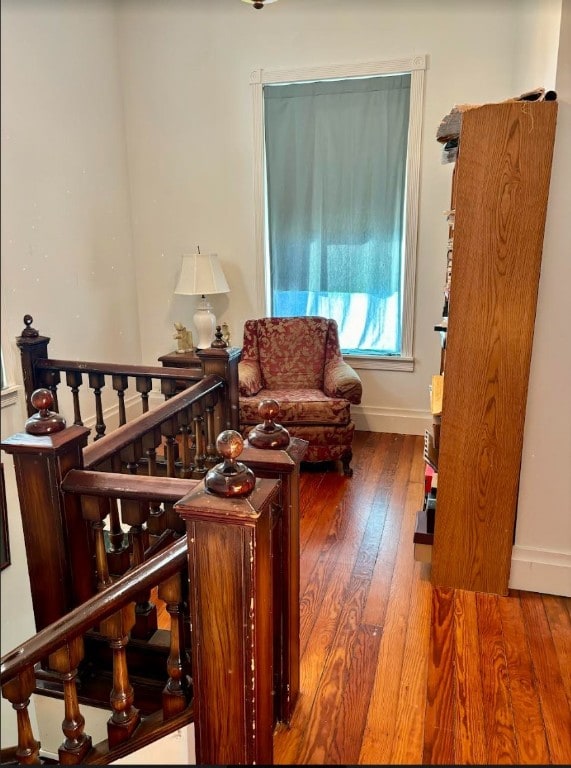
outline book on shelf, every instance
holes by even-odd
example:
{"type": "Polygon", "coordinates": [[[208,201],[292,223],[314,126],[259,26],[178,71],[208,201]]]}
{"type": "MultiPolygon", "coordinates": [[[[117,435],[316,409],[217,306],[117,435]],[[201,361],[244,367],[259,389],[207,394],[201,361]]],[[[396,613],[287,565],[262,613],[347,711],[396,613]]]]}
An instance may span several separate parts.
{"type": "Polygon", "coordinates": [[[444,378],[443,374],[434,374],[432,378],[431,384],[429,388],[430,392],[430,407],[432,416],[440,416],[442,412],[443,391],[444,385],[444,378]]]}
{"type": "Polygon", "coordinates": [[[431,466],[436,473],[438,470],[438,451],[434,443],[433,436],[429,430],[425,430],[424,437],[424,461],[431,466]]]}

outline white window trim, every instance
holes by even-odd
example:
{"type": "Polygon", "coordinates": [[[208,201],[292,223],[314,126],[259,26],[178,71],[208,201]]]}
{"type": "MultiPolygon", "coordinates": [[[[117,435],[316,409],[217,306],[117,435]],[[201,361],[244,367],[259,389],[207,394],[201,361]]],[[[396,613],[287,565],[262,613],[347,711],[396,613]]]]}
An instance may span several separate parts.
{"type": "Polygon", "coordinates": [[[371,356],[351,355],[352,364],[364,369],[414,370],[413,345],[414,303],[420,168],[421,133],[426,55],[387,61],[312,67],[277,71],[258,69],[250,72],[253,100],[254,135],[254,200],[255,220],[256,288],[259,316],[266,315],[269,307],[270,286],[269,271],[266,267],[266,255],[268,250],[266,210],[264,120],[263,85],[270,84],[406,73],[411,73],[410,115],[407,154],[407,177],[404,284],[403,289],[402,349],[401,356],[371,356]]]}

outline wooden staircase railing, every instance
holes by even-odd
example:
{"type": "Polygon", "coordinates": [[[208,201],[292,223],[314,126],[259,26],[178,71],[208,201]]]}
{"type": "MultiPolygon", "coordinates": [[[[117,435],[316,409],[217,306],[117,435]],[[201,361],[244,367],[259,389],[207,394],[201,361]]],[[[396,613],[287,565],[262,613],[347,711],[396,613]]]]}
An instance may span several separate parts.
{"type": "Polygon", "coordinates": [[[187,571],[187,545],[184,537],[134,569],[3,657],[1,663],[2,695],[9,700],[17,713],[19,741],[15,757],[20,764],[36,764],[41,762],[39,755],[40,745],[32,732],[28,711],[30,695],[41,686],[41,663],[46,658],[53,675],[57,675],[62,683],[64,704],[63,740],[59,750],[60,764],[109,763],[193,721],[189,663],[185,659],[180,637],[181,612],[183,608],[183,584],[187,571]],[[164,688],[162,709],[143,717],[136,706],[137,702],[130,680],[125,650],[128,635],[134,623],[135,599],[140,590],[156,586],[167,601],[173,623],[178,629],[171,633],[171,646],[167,663],[163,669],[164,688]],[[105,637],[112,651],[113,665],[109,699],[112,711],[108,723],[108,739],[95,745],[85,730],[85,720],[80,708],[78,689],[78,669],[84,660],[84,636],[95,627],[105,637]]]}
{"type": "Polygon", "coordinates": [[[83,427],[82,405],[95,412],[95,426],[94,441],[101,439],[107,432],[104,414],[103,395],[110,387],[116,394],[119,427],[127,422],[127,412],[125,398],[129,385],[133,385],[141,400],[141,414],[149,412],[149,397],[155,382],[159,384],[161,393],[167,399],[173,396],[184,386],[191,386],[207,375],[218,375],[225,383],[220,395],[220,404],[214,412],[214,430],[216,434],[226,428],[239,429],[238,400],[238,377],[237,370],[240,353],[240,348],[215,348],[200,350],[198,354],[202,364],[202,372],[198,375],[191,370],[177,368],[52,359],[48,355],[49,337],[41,335],[32,325],[33,319],[31,315],[24,315],[24,328],[16,343],[20,351],[28,417],[35,413],[31,401],[32,392],[40,388],[47,388],[52,393],[55,411],[60,412],[59,391],[65,376],[66,394],[69,406],[73,413],[73,422],[68,416],[68,422],[83,427]],[[87,380],[87,391],[84,385],[84,376],[87,380]]]}
{"type": "MultiPolygon", "coordinates": [[[[2,443],[2,448],[14,456],[36,627],[45,637],[102,595],[122,596],[113,589],[132,573],[142,574],[161,549],[188,537],[189,577],[159,578],[158,597],[165,602],[171,626],[157,644],[157,620],[148,577],[141,578],[129,604],[118,603],[97,629],[94,625],[66,651],[41,654],[33,663],[33,678],[23,670],[17,679],[1,676],[5,694],[15,700],[21,737],[20,762],[34,761],[35,750],[23,706],[29,686],[37,693],[68,699],[72,676],[76,683],[77,704],[109,705],[109,686],[115,691],[115,715],[108,741],[89,757],[91,762],[109,762],[111,753],[131,751],[143,732],[147,743],[163,732],[188,711],[183,658],[193,657],[194,696],[198,696],[197,759],[199,763],[272,762],[271,731],[277,721],[289,722],[299,690],[299,467],[307,444],[294,438],[287,450],[271,451],[245,446],[243,460],[260,475],[249,498],[227,500],[204,493],[203,478],[220,458],[216,443],[217,429],[237,427],[237,351],[218,348],[201,351],[204,377],[179,393],[170,392],[164,402],[87,445],[89,430],[79,424],[44,434],[18,434],[2,443]],[[233,655],[236,674],[228,678],[228,654],[233,655]],[[168,672],[167,697],[161,701],[165,668],[168,672]],[[214,690],[226,692],[223,703],[211,698],[214,690]],[[236,615],[229,621],[228,605],[236,615]]],[[[139,375],[139,368],[47,359],[47,338],[32,330],[30,316],[19,340],[27,392],[50,372],[52,386],[34,404],[49,415],[61,371],[85,372],[87,366],[113,376],[139,375]]],[[[71,734],[61,762],[72,762],[77,751],[88,750],[73,723],[77,718],[74,704],[63,725],[71,734]]],[[[175,381],[168,369],[157,369],[167,382],[175,381]]]]}

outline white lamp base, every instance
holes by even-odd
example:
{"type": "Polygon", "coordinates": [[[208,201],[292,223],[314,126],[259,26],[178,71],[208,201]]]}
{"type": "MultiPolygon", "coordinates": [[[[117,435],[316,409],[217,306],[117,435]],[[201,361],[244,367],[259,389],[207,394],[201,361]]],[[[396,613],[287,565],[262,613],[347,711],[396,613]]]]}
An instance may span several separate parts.
{"type": "Polygon", "coordinates": [[[216,321],[215,315],[211,311],[212,307],[203,295],[198,305],[193,318],[194,325],[198,333],[196,344],[197,349],[205,349],[210,347],[215,335],[216,321]]]}

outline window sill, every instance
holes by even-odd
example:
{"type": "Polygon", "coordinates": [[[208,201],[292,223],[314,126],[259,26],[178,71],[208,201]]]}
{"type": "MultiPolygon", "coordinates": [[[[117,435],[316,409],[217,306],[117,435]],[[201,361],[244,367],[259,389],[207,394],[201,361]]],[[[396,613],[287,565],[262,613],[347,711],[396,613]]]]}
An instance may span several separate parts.
{"type": "Polygon", "coordinates": [[[382,370],[405,371],[411,372],[414,371],[414,357],[392,356],[381,357],[361,355],[348,355],[344,354],[342,358],[352,366],[355,370],[382,370]]]}
{"type": "Polygon", "coordinates": [[[22,389],[21,385],[11,385],[13,386],[8,386],[2,389],[0,393],[0,404],[2,409],[15,406],[18,403],[22,389]]]}

